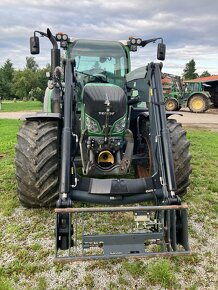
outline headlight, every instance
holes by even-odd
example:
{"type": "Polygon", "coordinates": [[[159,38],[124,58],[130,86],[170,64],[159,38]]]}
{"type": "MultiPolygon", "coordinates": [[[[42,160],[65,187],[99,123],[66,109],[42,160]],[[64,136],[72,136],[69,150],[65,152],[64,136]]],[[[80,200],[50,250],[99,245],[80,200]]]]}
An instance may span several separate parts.
{"type": "Polygon", "coordinates": [[[126,127],[126,115],[124,116],[115,122],[114,127],[113,125],[112,132],[115,133],[120,133],[124,131],[126,127]]]}
{"type": "Polygon", "coordinates": [[[100,124],[99,126],[98,122],[89,116],[87,115],[85,115],[85,126],[88,130],[89,131],[95,133],[100,133],[101,131],[100,124]]]}

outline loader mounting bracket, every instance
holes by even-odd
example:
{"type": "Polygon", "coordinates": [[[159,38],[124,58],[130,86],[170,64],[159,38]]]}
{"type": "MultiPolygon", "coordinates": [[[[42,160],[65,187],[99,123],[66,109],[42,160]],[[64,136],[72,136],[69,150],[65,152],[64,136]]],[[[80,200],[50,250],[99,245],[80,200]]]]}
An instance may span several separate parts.
{"type": "MultiPolygon", "coordinates": [[[[55,254],[55,262],[71,262],[80,260],[137,257],[190,254],[188,238],[187,205],[161,205],[159,206],[104,207],[96,208],[59,208],[55,209],[58,221],[60,215],[65,215],[70,224],[71,218],[74,224],[74,230],[68,225],[68,235],[65,231],[65,235],[70,240],[64,243],[69,247],[60,248],[57,239],[55,254]],[[103,227],[105,230],[105,224],[108,224],[107,215],[111,216],[109,221],[117,223],[118,219],[129,219],[128,225],[135,224],[134,231],[127,229],[121,233],[118,231],[111,233],[103,233],[103,227]],[[90,220],[92,222],[90,227],[90,220]]],[[[55,230],[60,233],[59,227],[55,230]]]]}

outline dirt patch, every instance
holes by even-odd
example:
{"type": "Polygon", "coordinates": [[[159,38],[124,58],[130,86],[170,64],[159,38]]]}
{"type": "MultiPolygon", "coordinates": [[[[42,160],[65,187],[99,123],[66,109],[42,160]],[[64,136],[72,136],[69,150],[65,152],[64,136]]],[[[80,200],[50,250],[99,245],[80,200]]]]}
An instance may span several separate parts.
{"type": "Polygon", "coordinates": [[[20,112],[0,112],[0,119],[23,119],[22,116],[27,114],[32,112],[22,111],[18,111],[20,112]]]}

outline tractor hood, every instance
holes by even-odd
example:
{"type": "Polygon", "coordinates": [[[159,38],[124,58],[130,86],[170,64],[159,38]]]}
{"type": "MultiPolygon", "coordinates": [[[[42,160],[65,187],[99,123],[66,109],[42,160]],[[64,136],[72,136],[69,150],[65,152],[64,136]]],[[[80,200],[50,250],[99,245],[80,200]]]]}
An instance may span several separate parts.
{"type": "Polygon", "coordinates": [[[82,123],[82,130],[87,129],[89,132],[102,134],[104,132],[104,128],[107,127],[109,128],[109,133],[111,134],[121,132],[125,130],[126,124],[127,103],[127,99],[125,94],[123,90],[119,87],[115,85],[107,84],[91,83],[93,84],[85,84],[82,94],[82,123]],[[122,122],[119,129],[119,122],[122,122]]]}

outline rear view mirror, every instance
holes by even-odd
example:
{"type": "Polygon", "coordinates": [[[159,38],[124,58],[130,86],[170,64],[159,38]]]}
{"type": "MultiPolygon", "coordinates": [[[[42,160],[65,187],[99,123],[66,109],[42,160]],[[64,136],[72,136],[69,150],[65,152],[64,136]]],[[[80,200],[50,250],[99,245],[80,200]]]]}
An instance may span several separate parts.
{"type": "Polygon", "coordinates": [[[30,38],[30,50],[31,54],[39,54],[40,50],[39,39],[39,37],[35,36],[31,37],[30,38]]]}
{"type": "Polygon", "coordinates": [[[158,43],[157,52],[157,59],[162,61],[165,60],[166,49],[166,45],[163,43],[158,43]]]}

